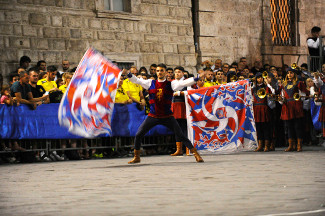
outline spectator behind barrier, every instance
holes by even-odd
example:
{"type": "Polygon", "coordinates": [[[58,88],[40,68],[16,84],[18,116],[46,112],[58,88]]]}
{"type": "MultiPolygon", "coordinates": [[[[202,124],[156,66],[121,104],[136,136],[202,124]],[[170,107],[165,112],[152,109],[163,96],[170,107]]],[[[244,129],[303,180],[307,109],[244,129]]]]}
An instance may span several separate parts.
{"type": "Polygon", "coordinates": [[[31,89],[32,94],[34,98],[39,98],[41,99],[41,103],[46,103],[46,104],[50,102],[49,97],[42,85],[37,85],[39,75],[39,71],[37,67],[36,67],[29,69],[29,85],[31,89]]]}
{"type": "Polygon", "coordinates": [[[31,59],[27,56],[22,56],[20,59],[20,67],[24,68],[26,71],[27,67],[28,69],[31,61],[31,59]]]}
{"type": "MultiPolygon", "coordinates": [[[[125,79],[123,83],[123,87],[126,92],[127,92],[129,98],[135,103],[137,103],[137,107],[141,110],[143,110],[145,105],[145,102],[142,90],[143,90],[141,86],[139,84],[135,84],[129,81],[129,79],[125,79]]],[[[131,67],[130,72],[135,76],[139,75],[138,74],[136,67],[131,67]]]]}
{"type": "Polygon", "coordinates": [[[118,87],[115,98],[115,103],[124,104],[130,104],[134,101],[131,100],[123,87],[123,81],[125,80],[125,76],[121,76],[120,79],[118,87]]]}
{"type": "Polygon", "coordinates": [[[30,86],[29,85],[29,77],[28,73],[24,71],[19,74],[20,80],[15,82],[11,87],[11,93],[12,97],[16,97],[18,105],[19,104],[24,104],[31,105],[33,109],[36,109],[37,106],[40,105],[43,98],[33,98],[33,97],[30,86]]]}
{"type": "Polygon", "coordinates": [[[1,89],[1,97],[0,102],[1,104],[5,104],[9,106],[12,106],[14,104],[14,100],[11,96],[10,92],[10,88],[9,85],[3,85],[1,89]]]}
{"type": "Polygon", "coordinates": [[[58,88],[63,92],[61,93],[65,93],[68,86],[73,76],[74,75],[70,72],[66,72],[68,73],[64,73],[62,77],[64,84],[58,88]]]}

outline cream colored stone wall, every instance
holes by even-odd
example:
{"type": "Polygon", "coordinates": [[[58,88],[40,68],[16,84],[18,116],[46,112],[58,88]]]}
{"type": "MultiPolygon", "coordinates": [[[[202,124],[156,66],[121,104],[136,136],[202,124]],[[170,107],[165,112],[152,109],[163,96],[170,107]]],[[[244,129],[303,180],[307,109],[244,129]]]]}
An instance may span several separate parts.
{"type": "Polygon", "coordinates": [[[261,21],[261,1],[251,0],[234,0],[230,1],[224,0],[199,0],[199,13],[200,33],[199,42],[202,55],[202,61],[207,60],[214,60],[217,58],[221,58],[223,62],[232,63],[234,60],[238,62],[240,57],[246,56],[249,61],[257,56],[261,56],[261,21]]]}
{"type": "Polygon", "coordinates": [[[199,42],[202,60],[214,60],[220,57],[224,62],[231,63],[234,61],[239,61],[239,57],[246,56],[251,64],[255,59],[259,57],[266,63],[282,67],[282,63],[290,65],[294,62],[302,63],[307,61],[308,50],[307,49],[306,40],[310,33],[310,29],[316,25],[322,28],[322,35],[325,35],[325,1],[321,0],[297,0],[298,6],[298,34],[299,42],[297,46],[275,46],[272,44],[271,29],[271,19],[270,0],[263,0],[259,1],[253,0],[233,0],[229,1],[223,0],[199,0],[199,13],[200,31],[199,42]]]}
{"type": "Polygon", "coordinates": [[[1,48],[0,65],[1,73],[5,75],[17,68],[20,56],[27,55],[32,59],[32,66],[39,60],[45,60],[48,65],[52,64],[59,65],[63,59],[68,59],[76,67],[88,47],[92,46],[101,51],[110,59],[125,62],[133,62],[137,67],[144,66],[148,67],[154,63],[165,63],[169,66],[183,65],[187,69],[192,72],[195,68],[196,63],[191,14],[191,0],[131,0],[132,13],[116,13],[103,11],[103,0],[0,0],[0,44],[1,48]]]}

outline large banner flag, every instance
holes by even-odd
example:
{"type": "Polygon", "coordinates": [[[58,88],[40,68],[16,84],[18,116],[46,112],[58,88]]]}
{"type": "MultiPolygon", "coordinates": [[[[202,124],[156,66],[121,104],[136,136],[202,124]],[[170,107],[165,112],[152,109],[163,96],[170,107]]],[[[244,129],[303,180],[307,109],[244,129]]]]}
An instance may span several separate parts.
{"type": "Polygon", "coordinates": [[[257,143],[256,130],[253,111],[253,99],[250,85],[247,79],[242,81],[234,82],[222,85],[205,88],[190,90],[185,93],[188,129],[188,136],[196,148],[202,152],[214,152],[227,153],[236,151],[251,150],[255,150],[257,143]]]}
{"type": "Polygon", "coordinates": [[[61,101],[58,114],[59,124],[68,128],[70,133],[85,137],[93,137],[102,134],[110,134],[112,133],[110,120],[113,112],[115,95],[120,74],[120,69],[96,50],[89,48],[86,52],[78,66],[76,71],[61,101]]]}

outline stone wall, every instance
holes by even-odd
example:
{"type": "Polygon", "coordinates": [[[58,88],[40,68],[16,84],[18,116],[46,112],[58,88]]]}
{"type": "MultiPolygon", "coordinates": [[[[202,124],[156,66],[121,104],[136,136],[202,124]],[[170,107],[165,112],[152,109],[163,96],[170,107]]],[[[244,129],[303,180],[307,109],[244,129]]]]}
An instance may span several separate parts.
{"type": "Polygon", "coordinates": [[[89,45],[101,51],[110,59],[123,62],[133,62],[137,67],[144,66],[149,67],[150,64],[163,62],[170,66],[182,65],[191,72],[195,69],[196,62],[191,14],[191,0],[131,0],[132,13],[123,13],[104,11],[103,0],[0,0],[0,44],[1,48],[0,67],[1,73],[5,75],[17,68],[20,56],[26,55],[31,57],[33,66],[39,60],[44,60],[49,64],[59,65],[63,59],[68,59],[76,67],[89,45]]]}
{"type": "Polygon", "coordinates": [[[318,0],[297,0],[298,14],[298,42],[297,46],[275,46],[272,44],[271,27],[271,17],[270,0],[264,0],[260,1],[252,0],[233,0],[229,1],[221,0],[199,0],[199,40],[200,52],[199,61],[210,60],[214,60],[219,57],[229,64],[235,61],[239,61],[240,57],[245,56],[248,58],[248,62],[252,63],[256,58],[260,58],[266,63],[278,66],[282,66],[282,62],[289,65],[294,62],[302,63],[307,61],[307,57],[308,51],[306,41],[312,27],[316,25],[322,28],[322,35],[325,35],[325,2],[318,0]]]}
{"type": "Polygon", "coordinates": [[[199,38],[199,44],[201,52],[202,61],[207,60],[214,60],[217,58],[223,59],[223,61],[231,64],[234,60],[238,62],[240,57],[247,56],[249,63],[253,58],[261,56],[261,16],[261,1],[251,0],[234,0],[230,1],[222,0],[205,0],[203,1],[199,1],[199,29],[200,33],[199,38]]]}
{"type": "Polygon", "coordinates": [[[306,40],[310,35],[310,31],[313,26],[318,26],[322,28],[321,35],[325,35],[325,2],[318,0],[297,0],[298,14],[297,25],[298,23],[298,42],[297,46],[273,46],[270,31],[271,26],[270,22],[271,18],[270,4],[270,0],[263,0],[264,7],[263,8],[263,26],[265,30],[263,37],[265,38],[262,54],[265,62],[273,64],[277,66],[281,66],[283,61],[286,64],[290,65],[294,62],[298,62],[299,65],[303,63],[307,63],[308,48],[307,47],[306,40]]]}

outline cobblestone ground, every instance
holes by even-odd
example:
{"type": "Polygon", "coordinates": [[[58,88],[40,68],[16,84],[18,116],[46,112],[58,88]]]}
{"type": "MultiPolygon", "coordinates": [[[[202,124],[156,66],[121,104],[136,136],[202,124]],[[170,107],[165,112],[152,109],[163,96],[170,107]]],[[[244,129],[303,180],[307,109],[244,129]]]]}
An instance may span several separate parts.
{"type": "Polygon", "coordinates": [[[0,215],[136,215],[288,215],[297,212],[304,212],[298,215],[325,215],[325,152],[323,147],[313,147],[300,153],[294,152],[287,153],[278,149],[274,152],[262,153],[249,152],[226,155],[204,155],[205,163],[196,163],[193,157],[185,156],[178,157],[164,156],[158,156],[142,157],[142,164],[128,165],[129,158],[76,161],[7,165],[0,166],[0,215]]]}

